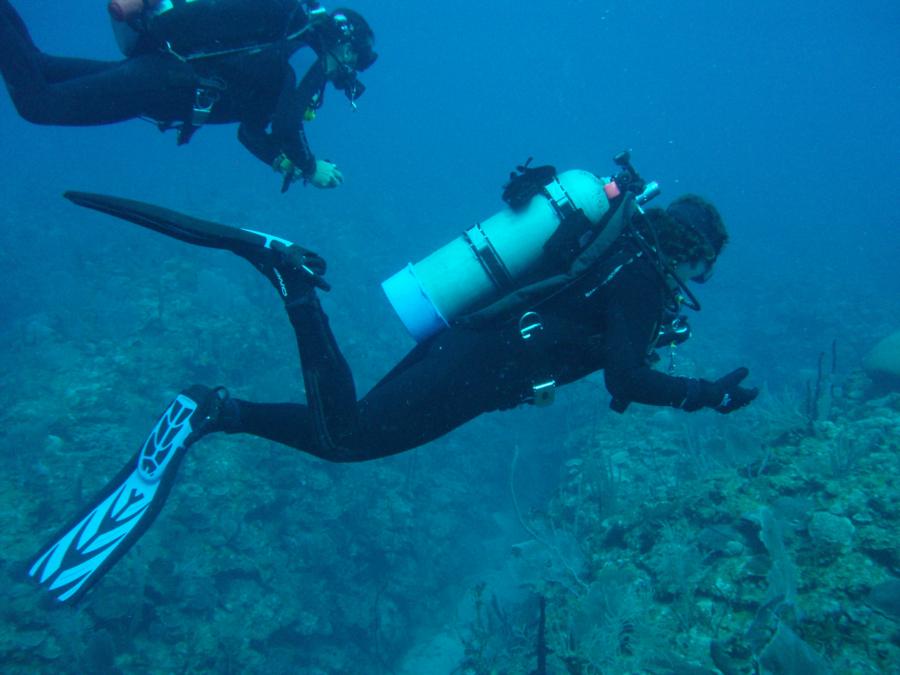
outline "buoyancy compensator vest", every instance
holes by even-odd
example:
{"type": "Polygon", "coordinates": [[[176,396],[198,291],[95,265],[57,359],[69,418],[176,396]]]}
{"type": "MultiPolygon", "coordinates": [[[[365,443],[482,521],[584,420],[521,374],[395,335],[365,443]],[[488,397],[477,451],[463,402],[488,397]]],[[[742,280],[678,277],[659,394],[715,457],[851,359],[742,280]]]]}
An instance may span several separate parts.
{"type": "Polygon", "coordinates": [[[273,43],[300,29],[307,20],[305,9],[298,0],[115,0],[109,5],[115,34],[120,48],[127,57],[145,51],[164,49],[186,58],[273,43]]]}

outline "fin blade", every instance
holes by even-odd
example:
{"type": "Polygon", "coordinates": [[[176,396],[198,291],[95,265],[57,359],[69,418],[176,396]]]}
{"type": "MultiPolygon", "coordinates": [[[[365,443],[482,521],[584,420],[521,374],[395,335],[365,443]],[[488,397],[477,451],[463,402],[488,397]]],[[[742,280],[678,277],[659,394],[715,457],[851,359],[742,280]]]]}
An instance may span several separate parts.
{"type": "Polygon", "coordinates": [[[238,228],[210,221],[200,219],[175,211],[143,202],[101,194],[75,191],[66,191],[63,196],[77,205],[125,220],[154,231],[191,244],[212,248],[230,250],[240,255],[249,251],[257,252],[261,248],[270,248],[271,239],[281,239],[251,230],[238,228]]]}
{"type": "Polygon", "coordinates": [[[28,575],[54,595],[59,602],[76,602],[115,564],[150,526],[161,509],[174,481],[177,470],[200,425],[208,413],[209,390],[197,388],[181,394],[173,400],[154,426],[141,449],[74,520],[61,530],[34,558],[28,569],[28,575]]]}

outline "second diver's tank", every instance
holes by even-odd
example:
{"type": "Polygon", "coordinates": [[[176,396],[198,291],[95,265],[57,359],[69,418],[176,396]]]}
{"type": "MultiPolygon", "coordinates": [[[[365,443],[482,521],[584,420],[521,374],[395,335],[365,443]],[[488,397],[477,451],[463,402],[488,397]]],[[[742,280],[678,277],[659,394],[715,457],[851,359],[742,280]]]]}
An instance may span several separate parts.
{"type": "Polygon", "coordinates": [[[140,51],[165,49],[186,60],[237,50],[254,48],[279,42],[291,29],[302,27],[306,21],[306,12],[297,12],[298,6],[297,0],[110,0],[108,7],[117,41],[124,55],[133,56],[140,51]]]}
{"type": "MultiPolygon", "coordinates": [[[[417,263],[411,263],[385,281],[382,286],[392,306],[413,337],[420,342],[444,329],[455,319],[498,299],[516,288],[522,280],[541,260],[544,246],[564,220],[580,211],[592,226],[598,226],[611,206],[604,186],[613,184],[584,170],[570,170],[556,176],[521,210],[506,208],[467,230],[463,234],[417,263]]],[[[619,233],[601,232],[593,236],[608,236],[611,242],[619,233]]]]}
{"type": "Polygon", "coordinates": [[[153,9],[158,5],[160,0],[110,0],[108,4],[108,11],[110,15],[115,21],[124,22],[137,18],[146,10],[153,9]]]}

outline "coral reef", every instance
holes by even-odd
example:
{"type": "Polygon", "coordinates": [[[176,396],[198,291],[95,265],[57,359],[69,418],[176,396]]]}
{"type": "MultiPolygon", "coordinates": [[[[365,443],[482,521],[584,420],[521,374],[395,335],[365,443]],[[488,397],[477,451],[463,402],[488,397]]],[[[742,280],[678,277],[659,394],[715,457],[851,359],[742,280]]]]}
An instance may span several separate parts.
{"type": "MultiPolygon", "coordinates": [[[[559,493],[543,512],[533,514],[529,529],[552,529],[557,539],[579,543],[557,564],[560,548],[538,536],[531,556],[545,563],[525,569],[525,581],[547,598],[548,673],[890,673],[900,660],[897,619],[900,527],[896,479],[900,469],[900,394],[866,401],[836,400],[829,421],[818,421],[814,430],[796,415],[787,426],[774,424],[767,404],[725,423],[697,417],[672,425],[661,412],[638,413],[625,422],[586,429],[579,460],[569,462],[559,493]],[[607,498],[611,476],[615,476],[617,498],[613,506],[607,498]],[[610,467],[598,473],[591,466],[610,467]]],[[[497,672],[529,674],[529,659],[514,650],[497,672]]]]}

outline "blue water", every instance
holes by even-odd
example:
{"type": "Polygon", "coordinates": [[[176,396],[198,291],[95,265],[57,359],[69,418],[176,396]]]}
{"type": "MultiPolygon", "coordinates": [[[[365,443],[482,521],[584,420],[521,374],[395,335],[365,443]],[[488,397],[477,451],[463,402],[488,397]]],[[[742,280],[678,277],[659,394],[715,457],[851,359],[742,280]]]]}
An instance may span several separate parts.
{"type": "MultiPolygon", "coordinates": [[[[529,156],[562,168],[583,167],[602,173],[611,169],[609,158],[621,148],[632,148],[638,168],[661,183],[667,198],[688,190],[707,195],[718,204],[732,232],[732,244],[705,296],[713,316],[723,304],[766,320],[756,307],[789,292],[802,303],[815,301],[823,286],[834,301],[865,304],[898,296],[898,276],[891,270],[900,239],[896,229],[898,132],[898,10],[889,2],[871,2],[852,12],[838,2],[823,4],[761,2],[711,7],[704,3],[562,3],[489,3],[359,3],[377,30],[380,61],[364,78],[369,89],[356,114],[335,94],[309,132],[314,151],[339,163],[347,178],[346,187],[335,193],[296,189],[283,198],[271,187],[277,180],[233,141],[234,128],[205,128],[188,148],[174,149],[173,140],[139,121],[102,129],[36,128],[19,120],[6,99],[1,102],[6,161],[2,188],[5,203],[39,202],[55,216],[76,217],[55,198],[62,190],[76,188],[133,196],[196,210],[226,193],[249,215],[260,209],[291,216],[290,232],[341,265],[334,238],[312,226],[297,232],[295,223],[339,221],[350,237],[378,222],[378,236],[385,245],[370,264],[354,271],[365,284],[375,284],[405,261],[419,257],[469,223],[494,211],[506,171],[529,156]]],[[[101,3],[70,3],[50,12],[40,5],[18,3],[38,43],[49,51],[100,58],[118,57],[101,3]]],[[[96,236],[108,236],[110,225],[102,223],[96,236]]],[[[79,236],[75,245],[89,245],[92,239],[79,236]]]]}
{"type": "MultiPolygon", "coordinates": [[[[15,352],[54,334],[53,373],[77,383],[82,376],[66,368],[131,343],[138,375],[119,375],[104,386],[127,388],[139,378],[144,411],[126,411],[128,448],[110,447],[109,458],[131,453],[148,417],[191,378],[208,376],[262,400],[301,396],[291,336],[267,287],[227,256],[199,254],[121,223],[78,210],[60,197],[68,189],[103,192],[150,201],[197,215],[274,231],[320,252],[329,260],[333,291],[325,302],[363,391],[412,345],[378,291],[380,281],[500,208],[499,193],[510,169],[527,159],[607,174],[614,154],[628,147],[642,175],[661,182],[664,203],[682,192],[697,192],[717,203],[732,236],[713,279],[699,294],[705,310],[694,319],[697,345],[684,347],[689,364],[708,377],[747,364],[755,384],[801,394],[819,355],[836,341],[842,373],[854,371],[871,345],[898,327],[900,174],[900,8],[893,2],[705,2],[535,2],[441,3],[361,0],[353,4],[376,29],[379,60],[362,78],[368,90],[355,113],[335,91],[307,132],[316,155],[338,162],[347,182],[335,191],[298,186],[280,196],[278,177],[238,145],[235,127],[204,127],[185,149],[143,121],[90,129],[37,127],[20,120],[6,95],[0,97],[0,204],[1,313],[8,353],[4,405],[46,400],[63,427],[80,419],[51,400],[64,385],[45,386],[15,352]],[[216,353],[205,370],[198,367],[189,344],[133,335],[141,319],[134,298],[155,279],[203,265],[202,276],[185,284],[191,309],[179,321],[198,316],[203,343],[216,353]],[[264,326],[257,335],[279,362],[273,373],[243,362],[230,307],[264,326]],[[183,362],[188,380],[153,383],[153,369],[165,353],[172,371],[183,362]]],[[[493,494],[486,510],[509,517],[507,473],[513,442],[532,455],[520,470],[528,507],[540,508],[554,492],[560,463],[575,453],[565,435],[606,402],[596,383],[573,388],[557,409],[538,419],[529,411],[492,417],[415,455],[429,476],[421,490],[434,490],[444,468],[476,487],[471,501],[448,499],[441,508],[463,503],[470,527],[483,527],[477,502],[493,494]]],[[[52,54],[119,59],[103,2],[36,3],[15,2],[39,47],[52,54]]],[[[9,476],[13,483],[28,483],[41,448],[23,447],[8,434],[3,454],[17,457],[9,476]]],[[[4,529],[15,534],[18,553],[40,545],[25,523],[4,513],[4,529]]],[[[44,518],[64,518],[73,505],[45,508],[44,518]]],[[[401,457],[386,464],[403,476],[413,461],[401,457]]],[[[355,478],[375,491],[376,474],[356,473],[355,478]]],[[[444,601],[433,610],[451,616],[453,601],[444,601]]],[[[474,531],[459,551],[484,537],[474,531]]],[[[475,564],[460,552],[466,574],[475,564]]],[[[446,584],[465,585],[463,573],[446,584]]],[[[424,568],[432,552],[419,550],[424,568]]]]}

